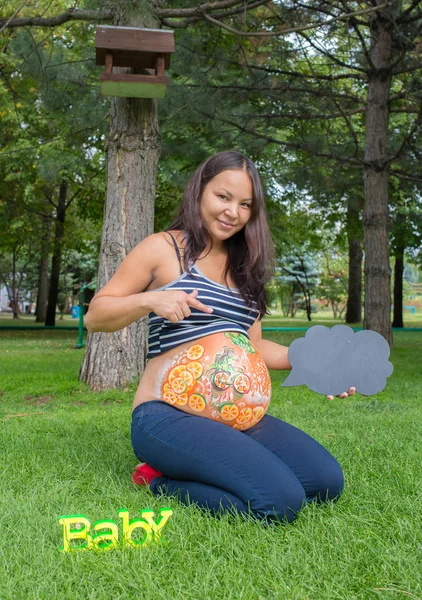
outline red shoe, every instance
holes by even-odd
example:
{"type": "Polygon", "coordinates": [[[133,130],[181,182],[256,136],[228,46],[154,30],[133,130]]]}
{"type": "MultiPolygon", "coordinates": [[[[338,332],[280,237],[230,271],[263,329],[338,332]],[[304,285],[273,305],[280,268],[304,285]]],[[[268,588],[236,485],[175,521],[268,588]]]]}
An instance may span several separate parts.
{"type": "Polygon", "coordinates": [[[149,485],[155,477],[161,477],[162,473],[146,463],[142,463],[137,465],[133,474],[132,475],[132,480],[135,484],[140,485],[149,485]]]}

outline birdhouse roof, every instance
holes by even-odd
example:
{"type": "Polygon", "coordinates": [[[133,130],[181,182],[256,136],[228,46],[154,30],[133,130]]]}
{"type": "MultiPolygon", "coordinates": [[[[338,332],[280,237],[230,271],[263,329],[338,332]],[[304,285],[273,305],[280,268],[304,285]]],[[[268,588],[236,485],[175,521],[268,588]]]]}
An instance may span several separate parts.
{"type": "Polygon", "coordinates": [[[144,68],[153,68],[156,54],[161,54],[165,56],[165,68],[168,69],[170,62],[170,54],[175,51],[174,36],[173,31],[168,30],[128,27],[118,27],[103,25],[99,25],[96,30],[96,38],[95,42],[96,52],[96,65],[104,65],[107,52],[113,55],[113,66],[121,67],[144,68]]]}

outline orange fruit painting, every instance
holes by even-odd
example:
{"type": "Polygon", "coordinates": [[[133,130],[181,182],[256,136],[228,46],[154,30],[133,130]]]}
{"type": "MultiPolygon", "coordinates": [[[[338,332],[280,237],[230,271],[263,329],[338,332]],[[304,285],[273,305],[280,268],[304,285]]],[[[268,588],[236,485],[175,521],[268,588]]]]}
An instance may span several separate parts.
{"type": "Polygon", "coordinates": [[[178,409],[195,415],[215,420],[242,431],[254,426],[263,418],[269,404],[271,395],[271,383],[267,367],[259,353],[246,336],[239,333],[227,335],[226,331],[201,338],[197,343],[190,343],[178,350],[173,359],[166,362],[161,373],[161,398],[178,409]]]}
{"type": "Polygon", "coordinates": [[[188,388],[192,386],[194,382],[194,378],[192,374],[187,370],[183,370],[180,374],[180,376],[185,382],[188,388]]]}
{"type": "Polygon", "coordinates": [[[176,378],[180,377],[182,372],[186,370],[186,366],[185,365],[181,365],[174,367],[170,372],[168,376],[168,378],[170,383],[176,378]]]}
{"type": "Polygon", "coordinates": [[[164,387],[168,389],[164,389],[163,395],[163,399],[171,404],[175,404],[177,400],[177,396],[174,391],[170,389],[170,388],[167,383],[164,387]]]}
{"type": "Polygon", "coordinates": [[[204,353],[204,348],[201,344],[198,344],[191,346],[187,352],[187,355],[186,355],[188,359],[193,361],[198,359],[201,358],[204,353]]]}
{"type": "Polygon", "coordinates": [[[233,385],[234,389],[239,393],[244,394],[248,392],[250,390],[251,384],[250,378],[245,374],[239,374],[234,378],[233,385]]]}
{"type": "Polygon", "coordinates": [[[200,394],[195,394],[197,393],[193,394],[189,397],[189,406],[194,410],[197,412],[201,412],[205,409],[206,405],[206,403],[205,398],[200,394]]]}
{"type": "Polygon", "coordinates": [[[230,385],[229,381],[230,377],[230,373],[221,370],[214,373],[211,379],[213,386],[218,390],[223,390],[227,389],[230,385]]]}
{"type": "Polygon", "coordinates": [[[201,363],[197,361],[192,361],[194,362],[190,362],[187,366],[187,369],[192,375],[195,379],[199,379],[203,373],[203,367],[201,363]]]}
{"type": "Polygon", "coordinates": [[[187,385],[185,381],[182,377],[176,377],[176,378],[172,380],[170,385],[172,390],[177,394],[181,394],[185,392],[188,386],[187,385]]]}
{"type": "Polygon", "coordinates": [[[227,404],[222,404],[218,409],[220,413],[221,418],[225,421],[231,421],[235,419],[238,415],[239,413],[239,408],[233,403],[225,403],[227,404]]]}
{"type": "Polygon", "coordinates": [[[176,405],[181,406],[185,405],[188,401],[188,397],[187,393],[181,393],[183,394],[177,395],[176,400],[176,405]]]}
{"type": "Polygon", "coordinates": [[[246,423],[252,419],[253,412],[251,408],[249,407],[245,407],[247,408],[243,408],[239,413],[239,416],[237,417],[236,422],[241,425],[245,424],[246,423]]]}

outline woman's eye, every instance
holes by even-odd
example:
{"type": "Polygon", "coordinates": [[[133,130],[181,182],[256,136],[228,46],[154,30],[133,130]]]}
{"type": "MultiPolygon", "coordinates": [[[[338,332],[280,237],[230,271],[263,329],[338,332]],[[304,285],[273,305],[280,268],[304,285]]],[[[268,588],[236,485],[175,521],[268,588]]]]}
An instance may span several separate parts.
{"type": "Polygon", "coordinates": [[[219,195],[220,198],[227,199],[227,197],[223,195],[219,195]]]}

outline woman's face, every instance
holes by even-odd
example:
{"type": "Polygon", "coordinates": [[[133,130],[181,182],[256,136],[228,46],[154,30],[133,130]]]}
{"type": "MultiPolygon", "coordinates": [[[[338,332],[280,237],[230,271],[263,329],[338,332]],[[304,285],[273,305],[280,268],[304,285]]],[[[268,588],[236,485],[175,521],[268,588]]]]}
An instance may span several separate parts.
{"type": "Polygon", "coordinates": [[[234,169],[221,172],[208,182],[204,189],[200,205],[202,219],[214,242],[222,242],[235,234],[244,227],[251,217],[252,211],[253,185],[248,173],[239,169],[234,169]]]}

